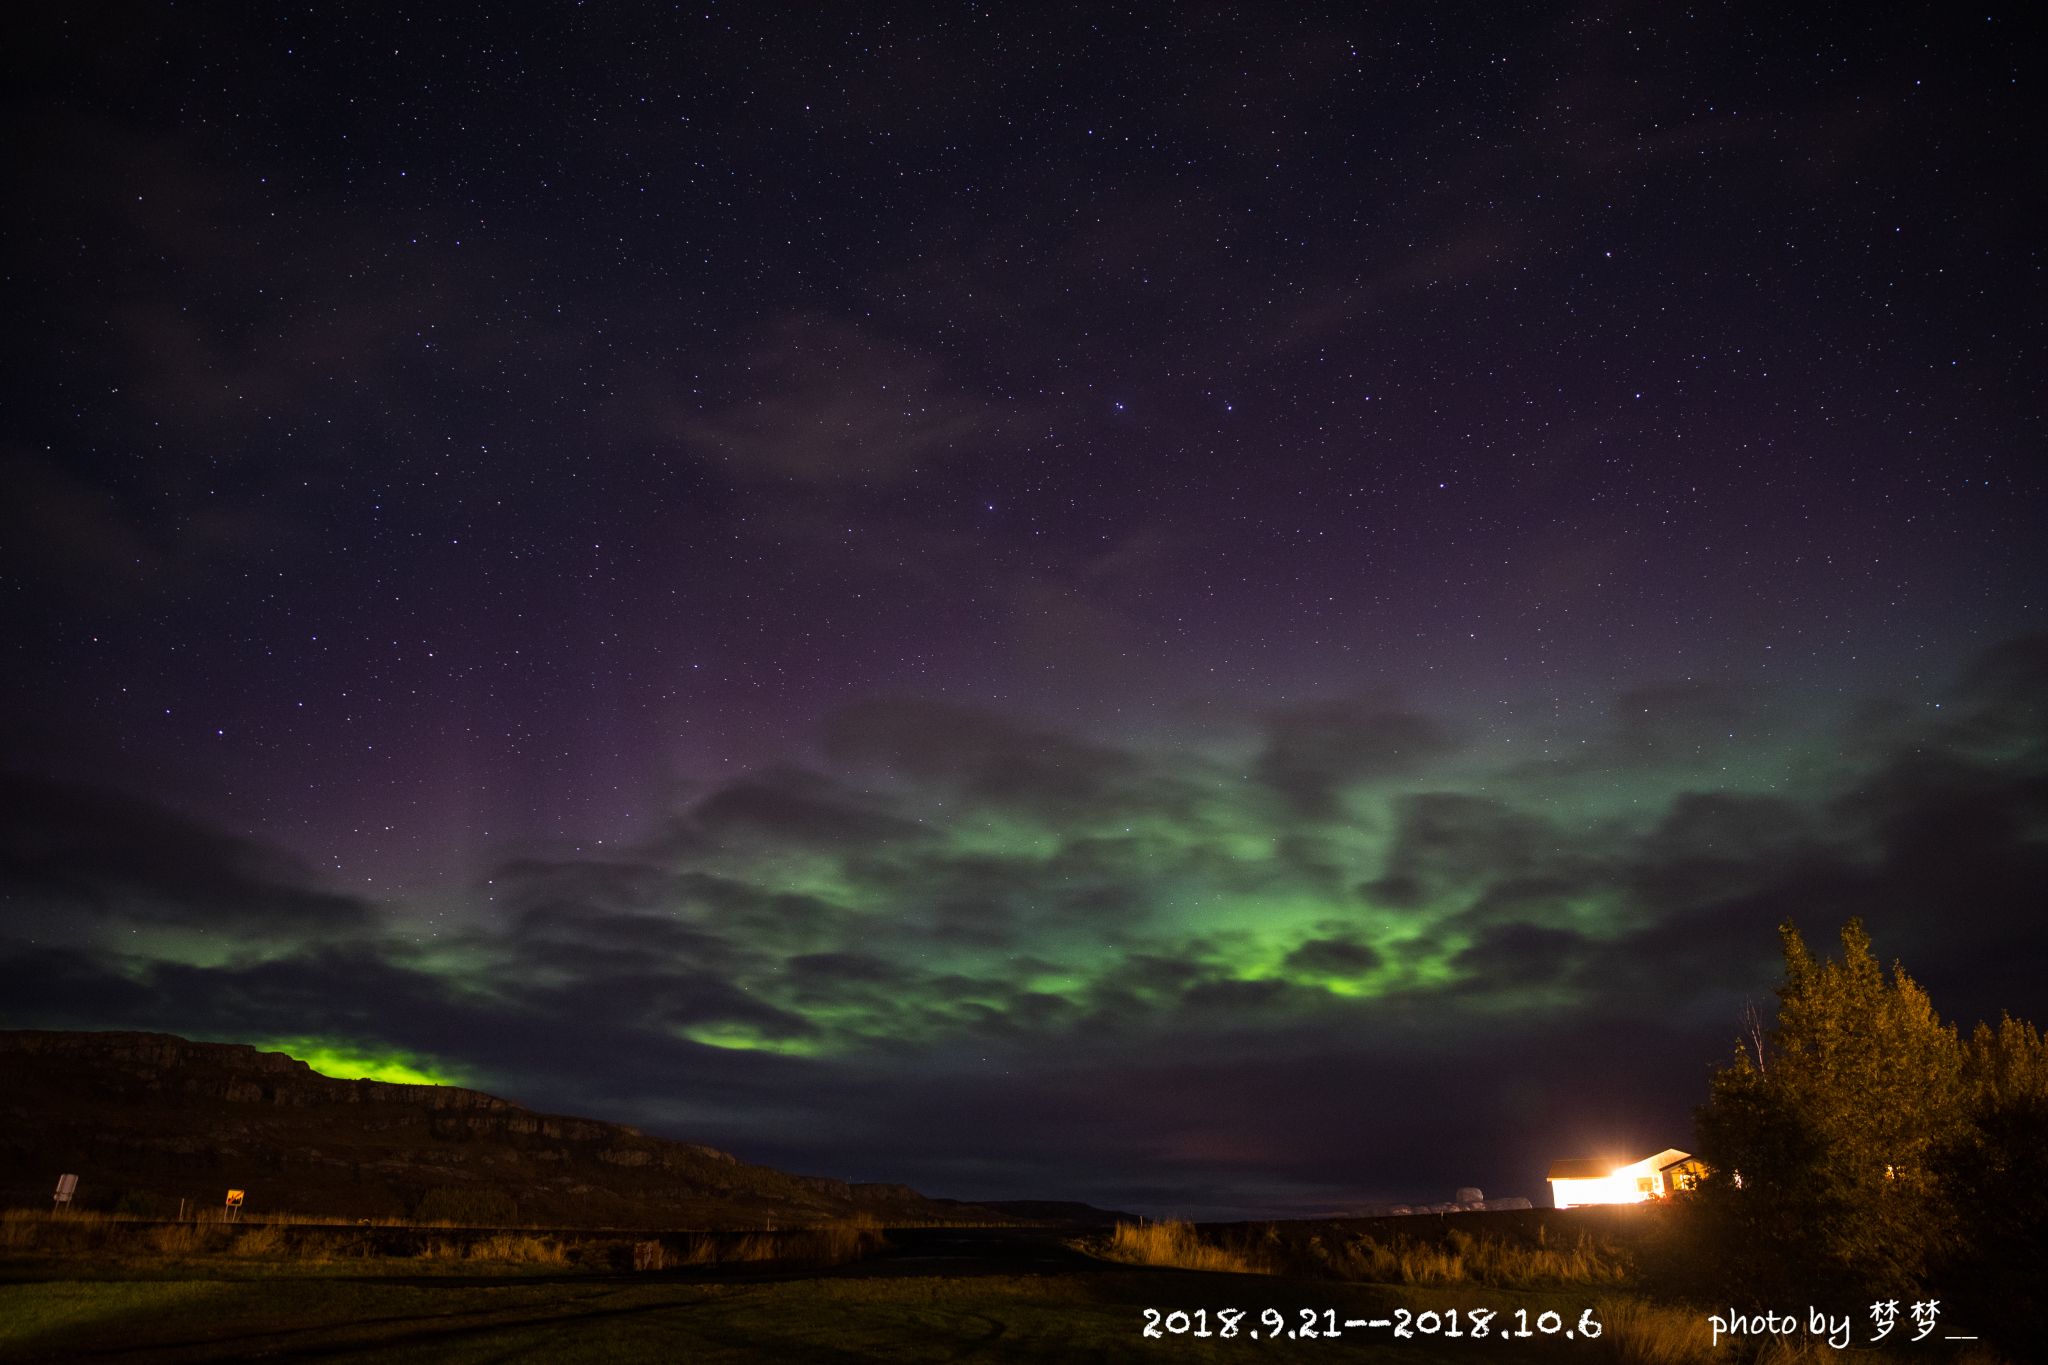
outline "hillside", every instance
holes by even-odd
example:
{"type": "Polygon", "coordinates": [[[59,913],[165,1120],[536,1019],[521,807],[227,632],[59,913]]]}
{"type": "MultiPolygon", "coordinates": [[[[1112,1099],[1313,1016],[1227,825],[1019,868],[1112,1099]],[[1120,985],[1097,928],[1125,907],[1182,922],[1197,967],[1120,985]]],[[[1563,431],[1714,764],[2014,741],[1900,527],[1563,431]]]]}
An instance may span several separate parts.
{"type": "Polygon", "coordinates": [[[362,1218],[420,1215],[564,1226],[741,1227],[816,1221],[867,1212],[885,1221],[999,1221],[1004,1214],[951,1200],[928,1200],[905,1185],[863,1185],[754,1166],[710,1147],[652,1137],[624,1124],[535,1112],[496,1096],[462,1088],[331,1079],[282,1053],[153,1033],[0,1030],[0,1199],[8,1207],[48,1206],[59,1173],[77,1173],[81,1207],[174,1213],[180,1199],[217,1209],[230,1186],[248,1192],[244,1218],[283,1213],[362,1218]]]}

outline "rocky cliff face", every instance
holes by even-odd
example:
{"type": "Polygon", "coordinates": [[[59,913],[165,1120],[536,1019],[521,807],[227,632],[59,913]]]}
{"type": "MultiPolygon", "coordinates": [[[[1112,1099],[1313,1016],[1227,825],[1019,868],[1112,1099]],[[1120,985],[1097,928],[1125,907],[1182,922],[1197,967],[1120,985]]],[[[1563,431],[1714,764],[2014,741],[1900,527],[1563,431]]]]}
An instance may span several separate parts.
{"type": "Polygon", "coordinates": [[[401,1104],[441,1110],[519,1111],[523,1106],[480,1092],[450,1086],[400,1085],[364,1080],[340,1080],[313,1073],[308,1064],[280,1052],[262,1052],[248,1045],[196,1042],[165,1034],[134,1032],[99,1033],[25,1030],[0,1032],[0,1059],[12,1053],[100,1073],[129,1095],[162,1092],[164,1082],[159,1073],[170,1073],[181,1092],[189,1096],[305,1108],[335,1104],[401,1104]]]}
{"type": "Polygon", "coordinates": [[[509,1221],[555,1225],[738,1227],[817,1220],[860,1211],[926,1217],[934,1206],[907,1186],[858,1186],[751,1165],[710,1147],[652,1137],[626,1125],[534,1112],[505,1099],[469,1089],[328,1078],[285,1054],[156,1034],[0,1031],[0,1195],[11,1207],[46,1204],[59,1173],[77,1173],[83,1206],[107,1208],[123,1198],[135,1212],[220,1204],[228,1187],[247,1190],[246,1218],[279,1211],[353,1218],[412,1215],[424,1210],[490,1210],[509,1221]]]}

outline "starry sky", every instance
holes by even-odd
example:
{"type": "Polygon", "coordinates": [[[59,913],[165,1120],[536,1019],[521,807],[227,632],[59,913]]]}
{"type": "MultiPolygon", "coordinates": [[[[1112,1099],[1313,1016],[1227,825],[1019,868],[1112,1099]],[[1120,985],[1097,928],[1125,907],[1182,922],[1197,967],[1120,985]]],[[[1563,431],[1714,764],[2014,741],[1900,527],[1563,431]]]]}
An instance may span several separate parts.
{"type": "Polygon", "coordinates": [[[2040,187],[2015,12],[1997,7],[1435,5],[415,7],[47,5],[6,48],[4,427],[0,427],[0,1027],[139,1028],[262,1044],[639,1125],[803,1173],[909,1182],[935,1196],[1079,1199],[1168,1216],[1310,1215],[1476,1186],[1543,1202],[1552,1158],[1680,1149],[1747,1002],[1770,1009],[1782,919],[1823,943],[1856,914],[1955,1019],[2042,1014],[2048,834],[2048,594],[2042,452],[2040,187]]]}

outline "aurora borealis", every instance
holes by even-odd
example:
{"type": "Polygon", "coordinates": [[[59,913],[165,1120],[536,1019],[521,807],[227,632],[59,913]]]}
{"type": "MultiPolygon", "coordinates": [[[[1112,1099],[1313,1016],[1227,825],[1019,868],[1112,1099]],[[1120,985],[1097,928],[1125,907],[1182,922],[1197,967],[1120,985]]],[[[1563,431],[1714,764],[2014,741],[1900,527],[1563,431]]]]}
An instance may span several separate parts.
{"type": "Polygon", "coordinates": [[[0,1027],[139,1028],[282,1047],[334,1073],[444,1079],[725,1149],[800,1173],[907,1182],[934,1196],[1080,1199],[1161,1214],[1311,1213],[1478,1186],[1537,1199],[1551,1158],[1678,1146],[1749,1001],[1768,1006],[1783,918],[1820,943],[1856,914],[1955,1019],[2040,1014],[2048,832],[2038,262],[2025,220],[2015,46],[2002,21],[1884,10],[1855,34],[1783,13],[1441,7],[1406,17],[1253,7],[991,16],[971,5],[844,22],[793,10],[192,16],[55,7],[9,60],[15,126],[3,522],[8,651],[0,1027]]]}

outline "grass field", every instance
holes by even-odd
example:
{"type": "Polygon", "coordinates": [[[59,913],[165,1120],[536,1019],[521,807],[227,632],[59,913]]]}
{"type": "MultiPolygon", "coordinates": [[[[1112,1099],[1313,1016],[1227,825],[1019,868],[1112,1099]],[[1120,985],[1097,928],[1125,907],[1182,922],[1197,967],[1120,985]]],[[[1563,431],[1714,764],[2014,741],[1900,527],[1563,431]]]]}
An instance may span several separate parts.
{"type": "MultiPolygon", "coordinates": [[[[1331,1265],[1396,1281],[1375,1283],[1284,1273],[1293,1259],[1245,1242],[1208,1261],[1194,1229],[1158,1224],[1154,1232],[1081,1238],[1049,1230],[930,1229],[842,1231],[839,1264],[803,1264],[789,1254],[816,1233],[674,1236],[665,1271],[623,1271],[617,1245],[504,1231],[438,1241],[422,1229],[410,1255],[321,1254],[347,1241],[319,1242],[319,1229],[245,1228],[190,1247],[159,1247],[155,1228],[108,1231],[100,1247],[16,1249],[0,1266],[0,1361],[116,1361],[140,1365],[247,1360],[474,1362],[980,1361],[1011,1362],[1256,1360],[1574,1362],[1626,1365],[1779,1365],[1848,1358],[1802,1340],[1711,1344],[1703,1312],[1647,1303],[1611,1289],[1612,1263],[1578,1245],[1513,1261],[1481,1248],[1351,1245],[1331,1265]],[[1243,1312],[1226,1337],[1223,1310],[1243,1312]],[[1589,1308],[1599,1337],[1581,1335],[1589,1308]],[[1537,1287],[1502,1287],[1515,1274],[1537,1287]]],[[[1966,1360],[1933,1344],[1901,1354],[1854,1353],[1857,1362],[1966,1360]]]]}
{"type": "Polygon", "coordinates": [[[1184,1360],[1240,1359],[1275,1350],[1341,1360],[1529,1360],[1613,1359],[1597,1342],[1394,1340],[1389,1329],[1341,1329],[1339,1337],[1270,1341],[1259,1314],[1270,1308],[1294,1331],[1310,1310],[1319,1332],[1335,1317],[1520,1306],[1534,1319],[1554,1304],[1574,1322],[1584,1305],[1568,1298],[1295,1283],[1264,1278],[1161,1271],[1117,1274],[819,1277],[752,1283],[701,1283],[663,1275],[404,1276],[300,1272],[293,1273],[41,1281],[0,1285],[0,1352],[9,1360],[110,1358],[151,1362],[317,1357],[326,1361],[943,1361],[969,1356],[985,1361],[1184,1360]],[[1178,1326],[1171,1313],[1206,1310],[1209,1331],[1229,1307],[1248,1311],[1234,1340],[1182,1333],[1143,1337],[1147,1322],[1178,1326]]]}

